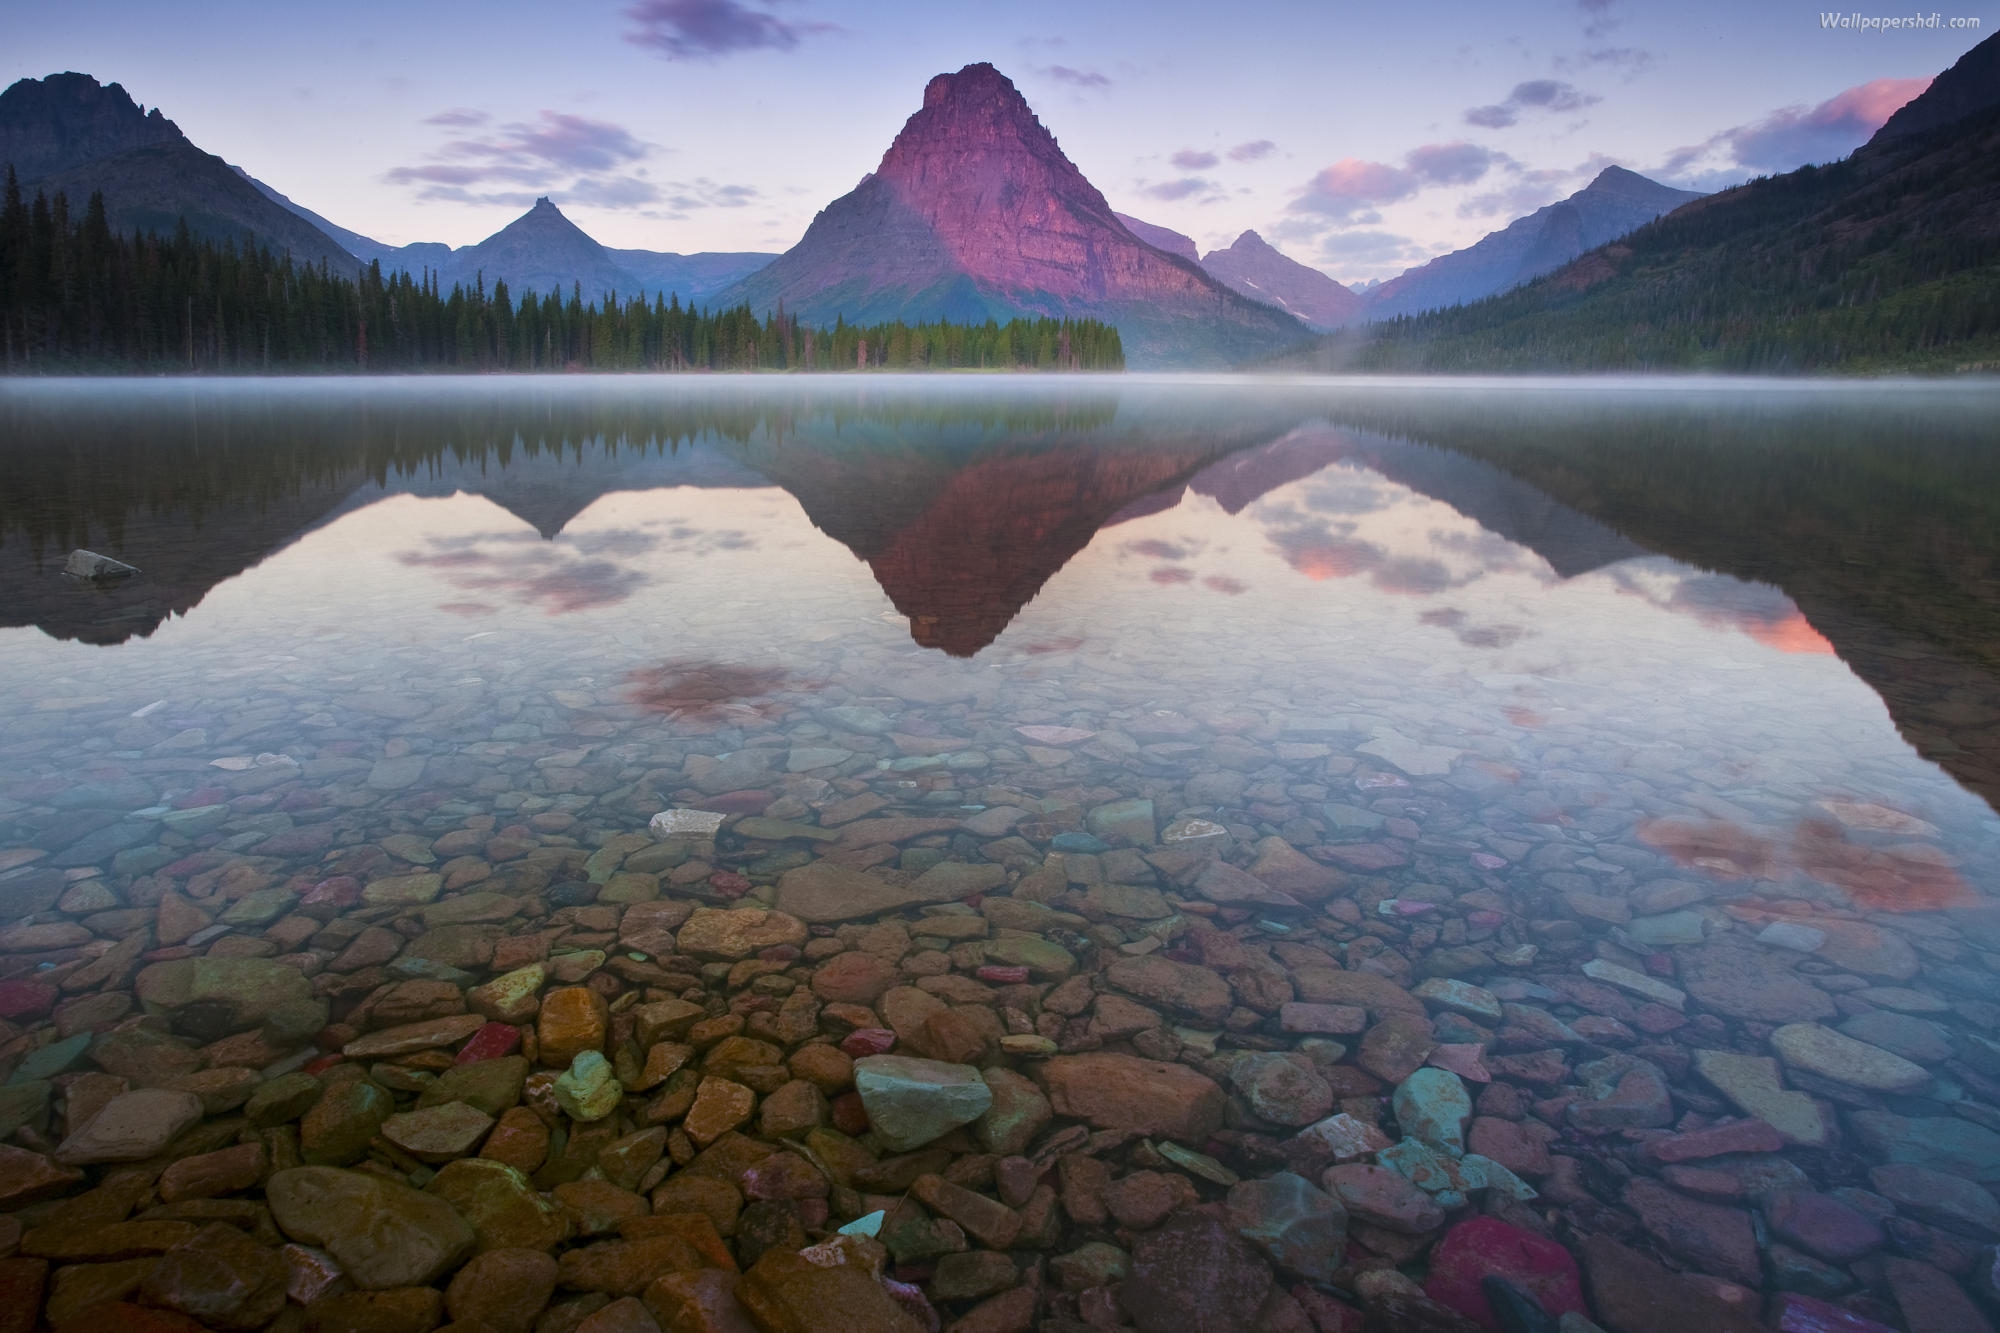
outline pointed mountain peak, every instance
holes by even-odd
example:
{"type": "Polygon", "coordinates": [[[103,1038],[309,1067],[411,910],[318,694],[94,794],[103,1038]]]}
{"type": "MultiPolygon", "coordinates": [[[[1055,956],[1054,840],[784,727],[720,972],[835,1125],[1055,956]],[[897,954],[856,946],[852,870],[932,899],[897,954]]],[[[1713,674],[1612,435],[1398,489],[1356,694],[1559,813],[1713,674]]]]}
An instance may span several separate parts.
{"type": "Polygon", "coordinates": [[[926,85],[923,108],[910,117],[884,156],[875,176],[902,187],[920,186],[951,170],[955,164],[937,159],[979,154],[1013,157],[1023,155],[1058,164],[1081,184],[1081,180],[1014,84],[989,63],[968,65],[954,74],[939,74],[926,85]]]}
{"type": "Polygon", "coordinates": [[[1590,189],[1603,189],[1642,183],[1649,185],[1656,183],[1619,165],[1614,164],[1604,168],[1585,188],[1590,189]]]}
{"type": "Polygon", "coordinates": [[[530,212],[546,212],[554,215],[561,216],[560,210],[547,195],[537,197],[530,212]]]}
{"type": "Polygon", "coordinates": [[[1254,230],[1246,230],[1238,236],[1228,249],[1232,252],[1247,254],[1279,253],[1254,230]]]}

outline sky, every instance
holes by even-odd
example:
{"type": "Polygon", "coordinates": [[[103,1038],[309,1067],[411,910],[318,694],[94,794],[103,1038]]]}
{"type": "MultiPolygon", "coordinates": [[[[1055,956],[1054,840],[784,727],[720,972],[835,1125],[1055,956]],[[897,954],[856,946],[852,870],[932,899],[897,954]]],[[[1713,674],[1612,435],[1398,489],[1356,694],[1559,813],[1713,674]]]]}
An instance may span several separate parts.
{"type": "Polygon", "coordinates": [[[1002,5],[933,0],[483,0],[356,0],[337,6],[242,0],[161,6],[154,0],[6,0],[0,83],[74,69],[113,82],[175,121],[192,140],[337,223],[385,242],[470,244],[499,229],[544,193],[604,245],[671,251],[787,249],[820,209],[873,169],[933,75],[984,59],[1010,76],[1074,162],[1118,210],[1191,235],[1206,253],[1252,228],[1293,257],[1350,283],[1384,279],[1572,192],[1614,163],[1681,187],[1711,189],[1847,154],[1893,110],[2000,24],[2000,0],[1940,0],[1942,11],[1878,5],[1865,16],[1936,12],[1939,26],[1887,31],[1826,28],[1821,8],[1794,0],[1410,0],[1397,4],[1282,0],[1221,6],[1189,0],[1012,0],[1002,5]]]}

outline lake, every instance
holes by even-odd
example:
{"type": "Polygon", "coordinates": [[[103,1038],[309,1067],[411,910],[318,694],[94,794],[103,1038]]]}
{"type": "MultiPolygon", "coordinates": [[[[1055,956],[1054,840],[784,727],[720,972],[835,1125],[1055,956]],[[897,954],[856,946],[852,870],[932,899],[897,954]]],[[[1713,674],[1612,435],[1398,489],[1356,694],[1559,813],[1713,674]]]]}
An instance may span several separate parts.
{"type": "MultiPolygon", "coordinates": [[[[1115,1327],[1178,1308],[1213,1328],[1413,1327],[1549,1328],[1567,1310],[1620,1333],[1668,1312],[1734,1327],[1943,1329],[1995,1293],[2000,1141],[2000,390],[1982,384],[872,377],[0,382],[0,1071],[0,1202],[59,1265],[131,1260],[103,1228],[129,1217],[182,1225],[150,1257],[250,1198],[300,1239],[295,1167],[342,1168],[340,1189],[423,1189],[495,1244],[564,1254],[544,1327],[560,1331],[627,1295],[644,1213],[705,1217],[744,1267],[852,1224],[887,1247],[887,1308],[1006,1327],[1115,1327]],[[109,584],[61,574],[77,547],[139,568],[109,584]]],[[[330,1223],[288,1279],[341,1268],[358,1287],[443,1287],[469,1251],[447,1215],[386,1269],[330,1223]]]]}

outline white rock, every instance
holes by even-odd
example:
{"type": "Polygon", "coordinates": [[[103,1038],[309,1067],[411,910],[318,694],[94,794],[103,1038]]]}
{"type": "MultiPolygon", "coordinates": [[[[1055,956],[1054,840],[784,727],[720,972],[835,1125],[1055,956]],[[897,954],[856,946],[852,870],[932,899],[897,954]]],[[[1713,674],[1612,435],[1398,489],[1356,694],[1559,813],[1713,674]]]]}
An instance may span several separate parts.
{"type": "Polygon", "coordinates": [[[1585,975],[1646,999],[1660,1003],[1678,1011],[1683,1009],[1686,998],[1685,992],[1647,975],[1602,959],[1593,959],[1583,965],[1582,970],[1585,975]]]}
{"type": "Polygon", "coordinates": [[[106,1162],[138,1161],[156,1155],[183,1131],[203,1118],[201,1099],[191,1093],[154,1088],[131,1091],[112,1099],[80,1129],[66,1138],[53,1154],[58,1161],[75,1166],[106,1162]]]}
{"type": "Polygon", "coordinates": [[[657,839],[684,837],[713,837],[726,819],[726,814],[686,808],[672,808],[656,814],[649,823],[649,831],[657,839]]]}
{"type": "Polygon", "coordinates": [[[126,578],[139,572],[135,567],[109,557],[80,548],[73,551],[67,559],[63,571],[66,575],[76,578],[97,581],[106,581],[126,578]]]}
{"type": "Polygon", "coordinates": [[[1827,941],[1824,932],[1812,927],[1789,922],[1773,922],[1756,936],[1757,941],[1768,946],[1808,954],[1816,952],[1827,941]]]}

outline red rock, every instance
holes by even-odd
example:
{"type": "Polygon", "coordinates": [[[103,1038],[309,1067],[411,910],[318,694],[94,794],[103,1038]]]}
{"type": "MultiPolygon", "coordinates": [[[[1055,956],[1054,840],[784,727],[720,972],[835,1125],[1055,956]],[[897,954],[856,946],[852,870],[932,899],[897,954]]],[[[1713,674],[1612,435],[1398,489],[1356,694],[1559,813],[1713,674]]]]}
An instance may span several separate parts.
{"type": "Polygon", "coordinates": [[[894,965],[874,955],[857,950],[836,955],[816,969],[811,980],[811,991],[823,1001],[873,1006],[883,994],[897,983],[898,973],[894,965]]]}
{"type": "Polygon", "coordinates": [[[29,980],[14,979],[0,982],[0,1018],[11,1020],[35,1020],[47,1017],[52,1012],[60,993],[55,987],[29,980]]]}
{"type": "Polygon", "coordinates": [[[315,1058],[302,1066],[302,1071],[315,1076],[345,1062],[345,1057],[336,1051],[315,1058]]]}
{"type": "Polygon", "coordinates": [[[300,898],[299,906],[326,906],[344,909],[355,906],[360,900],[361,886],[358,880],[351,876],[337,876],[317,883],[300,898]]]}
{"type": "Polygon", "coordinates": [[[1875,1220],[1832,1195],[1807,1192],[1787,1192],[1773,1197],[1764,1203],[1765,1217],[1774,1236],[1831,1263],[1848,1263],[1884,1245],[1886,1234],[1875,1220]]]}
{"type": "Polygon", "coordinates": [[[1992,1333],[1992,1326],[1953,1279],[1930,1265],[1905,1259],[1892,1258],[1885,1261],[1885,1273],[1910,1333],[1992,1333]]]}
{"type": "Polygon", "coordinates": [[[998,984],[1022,984],[1030,981],[1030,969],[1025,966],[1015,966],[995,964],[987,964],[976,969],[975,975],[978,980],[998,984]]]}
{"type": "Polygon", "coordinates": [[[704,797],[701,803],[703,809],[726,814],[749,815],[762,813],[775,799],[772,792],[760,790],[739,790],[712,797],[704,797]]]}
{"type": "Polygon", "coordinates": [[[1753,1287],[1762,1284],[1762,1266],[1750,1217],[1742,1210],[1692,1200],[1652,1180],[1642,1177],[1633,1179],[1626,1187],[1624,1201],[1654,1238],[1698,1268],[1753,1287]]]}
{"type": "Polygon", "coordinates": [[[8,1258],[0,1260],[0,1333],[32,1333],[41,1307],[49,1270],[49,1262],[39,1259],[8,1258]]]}
{"type": "Polygon", "coordinates": [[[454,1064],[467,1064],[504,1057],[516,1053],[522,1041],[520,1030],[513,1025],[497,1022],[489,1022],[476,1031],[456,1055],[454,1064]]]}
{"type": "Polygon", "coordinates": [[[840,1049],[849,1056],[855,1058],[886,1054],[892,1050],[896,1041],[896,1032],[885,1028],[861,1028],[854,1031],[841,1041],[840,1049]]]}
{"type": "Polygon", "coordinates": [[[1742,1152],[1762,1153],[1781,1151],[1786,1141],[1772,1126],[1760,1119],[1749,1118],[1689,1133],[1656,1140],[1647,1145],[1646,1154],[1661,1163],[1678,1163],[1742,1152]]]}
{"type": "Polygon", "coordinates": [[[833,1127],[852,1138],[868,1132],[869,1122],[866,1110],[858,1093],[850,1091],[835,1097],[830,1104],[830,1117],[833,1127]]]}
{"type": "Polygon", "coordinates": [[[1431,1299],[1475,1320],[1485,1328],[1498,1330],[1502,1328],[1481,1286],[1483,1279],[1491,1275],[1510,1279],[1526,1289],[1553,1319],[1570,1312],[1588,1316],[1577,1263],[1561,1244],[1493,1218],[1476,1216],[1449,1229],[1432,1253],[1424,1291],[1431,1299]]]}
{"type": "Polygon", "coordinates": [[[1550,1174],[1552,1166],[1546,1138],[1533,1132],[1539,1126],[1482,1115],[1472,1122],[1467,1141],[1468,1151],[1493,1159],[1518,1175],[1531,1179],[1540,1179],[1550,1174]]]}

